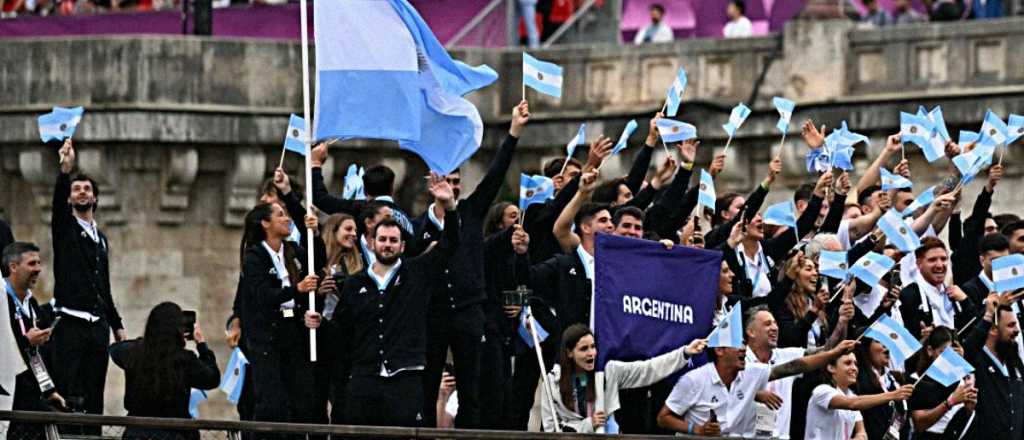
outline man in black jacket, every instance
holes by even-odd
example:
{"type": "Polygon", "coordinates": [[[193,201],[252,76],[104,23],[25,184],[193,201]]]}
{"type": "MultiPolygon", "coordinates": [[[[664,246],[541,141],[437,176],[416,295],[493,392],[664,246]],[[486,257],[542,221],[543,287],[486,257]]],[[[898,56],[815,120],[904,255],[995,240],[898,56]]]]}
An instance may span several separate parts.
{"type": "MultiPolygon", "coordinates": [[[[998,258],[1009,255],[1009,242],[1004,235],[996,233],[983,236],[978,245],[978,256],[982,269],[975,277],[970,279],[961,285],[962,289],[972,301],[976,305],[980,306],[990,292],[995,292],[995,286],[992,280],[992,261],[998,258]]],[[[964,239],[974,239],[966,237],[964,239]]]]}
{"type": "Polygon", "coordinates": [[[964,344],[964,358],[974,366],[975,382],[978,392],[978,400],[975,410],[975,418],[965,439],[983,439],[1020,440],[1024,437],[1024,367],[1017,352],[1015,340],[1021,331],[1017,317],[1009,304],[1016,299],[1008,292],[1003,295],[992,294],[987,297],[985,314],[974,326],[964,344]]]}
{"type": "Polygon", "coordinates": [[[61,325],[55,328],[53,336],[53,378],[60,393],[68,399],[81,399],[82,406],[74,409],[92,414],[102,414],[108,358],[107,348],[112,330],[116,341],[120,342],[127,337],[111,293],[109,259],[110,247],[105,235],[99,231],[94,216],[98,201],[99,190],[89,177],[82,175],[71,177],[75,162],[75,151],[69,138],[60,150],[61,164],[54,191],[52,210],[52,233],[55,313],[62,317],[61,325]]]}
{"type": "Polygon", "coordinates": [[[342,286],[336,314],[350,331],[348,355],[351,359],[351,374],[346,393],[348,397],[347,422],[360,425],[403,426],[420,426],[423,419],[423,371],[427,365],[425,340],[427,312],[432,282],[440,277],[458,248],[460,220],[451,188],[442,176],[432,174],[428,187],[445,212],[445,225],[441,241],[431,250],[419,256],[404,260],[400,258],[405,248],[400,227],[394,219],[384,219],[374,229],[373,250],[376,256],[375,263],[365,271],[348,277],[342,286]]]}
{"type": "MultiPolygon", "coordinates": [[[[481,407],[494,408],[495,399],[501,400],[500,384],[486,384],[488,405],[481,405],[481,398],[480,367],[484,356],[500,356],[499,334],[484,335],[485,320],[482,305],[486,298],[484,279],[484,221],[491,204],[501,188],[523,128],[530,116],[528,103],[524,100],[514,109],[509,133],[499,149],[487,172],[472,194],[457,204],[459,215],[459,247],[436,282],[430,283],[431,295],[427,328],[427,361],[424,376],[424,426],[436,427],[436,400],[448,349],[452,351],[458,386],[459,411],[455,419],[455,427],[472,429],[481,427],[481,407]]],[[[415,222],[416,237],[422,247],[439,239],[447,221],[441,201],[435,196],[435,200],[415,222]]],[[[461,175],[458,170],[446,176],[447,183],[452,187],[455,199],[459,198],[461,175]]]]}
{"type": "Polygon", "coordinates": [[[907,283],[900,295],[900,310],[905,328],[916,338],[920,339],[924,330],[935,326],[944,326],[955,331],[961,330],[975,317],[976,309],[972,300],[958,286],[946,287],[945,280],[948,269],[948,254],[944,243],[936,237],[926,237],[921,240],[921,246],[914,251],[920,275],[916,281],[907,283]]]}

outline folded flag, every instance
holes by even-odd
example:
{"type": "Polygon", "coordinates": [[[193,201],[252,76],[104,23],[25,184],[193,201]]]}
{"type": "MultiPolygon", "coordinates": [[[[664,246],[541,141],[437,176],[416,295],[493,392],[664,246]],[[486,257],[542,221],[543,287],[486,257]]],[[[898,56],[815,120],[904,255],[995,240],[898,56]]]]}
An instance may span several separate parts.
{"type": "Polygon", "coordinates": [[[889,242],[902,252],[907,253],[915,251],[921,244],[920,238],[917,235],[904,220],[902,214],[894,208],[892,208],[882,216],[878,223],[878,226],[886,236],[889,242]]]}
{"type": "Polygon", "coordinates": [[[584,123],[580,125],[576,136],[570,140],[566,146],[567,158],[571,158],[573,155],[577,146],[580,145],[585,144],[585,134],[586,124],[584,123]]]}
{"type": "Polygon", "coordinates": [[[685,69],[681,66],[667,94],[667,103],[665,116],[671,117],[675,117],[684,95],[687,83],[687,75],[685,69]]]}
{"type": "Polygon", "coordinates": [[[346,176],[345,176],[342,196],[344,199],[361,200],[365,200],[364,183],[363,178],[365,170],[354,163],[348,167],[346,176]]]}
{"type": "Polygon", "coordinates": [[[482,139],[483,123],[476,107],[461,96],[496,82],[498,75],[489,66],[471,67],[452,59],[426,23],[407,0],[347,2],[343,8],[332,2],[315,2],[313,14],[317,76],[315,119],[311,139],[334,137],[341,139],[362,138],[397,140],[401,148],[416,153],[433,170],[447,175],[478,150],[482,139]]]}
{"type": "Polygon", "coordinates": [[[190,393],[189,408],[189,413],[193,419],[198,419],[200,415],[199,410],[199,404],[208,399],[207,393],[203,390],[192,388],[190,393]]]}
{"type": "Polygon", "coordinates": [[[699,205],[704,206],[711,210],[715,210],[716,194],[713,178],[707,171],[702,169],[701,171],[699,187],[698,200],[699,205]]]}
{"type": "Polygon", "coordinates": [[[769,206],[764,212],[762,216],[764,223],[772,225],[785,226],[796,229],[797,226],[795,212],[795,203],[791,201],[782,202],[769,206]]]}
{"type": "Polygon", "coordinates": [[[868,137],[864,135],[850,131],[846,121],[842,121],[840,129],[829,135],[829,137],[834,137],[836,144],[846,147],[852,147],[862,142],[870,146],[870,141],[868,137]]]}
{"type": "Polygon", "coordinates": [[[780,116],[779,120],[776,125],[779,130],[784,133],[788,132],[788,127],[791,120],[792,114],[795,108],[795,102],[785,98],[779,97],[773,97],[773,103],[780,116]]]}
{"type": "Polygon", "coordinates": [[[638,125],[635,119],[628,122],[618,141],[614,146],[611,154],[613,155],[617,154],[628,147],[628,139],[636,129],[638,125]]]}
{"type": "Polygon", "coordinates": [[[831,160],[831,167],[837,168],[848,171],[853,169],[852,157],[854,153],[854,148],[851,146],[841,146],[841,147],[832,152],[830,156],[831,160]]]}
{"type": "Polygon", "coordinates": [[[896,361],[897,365],[901,365],[922,347],[920,343],[900,324],[886,314],[882,314],[864,333],[864,336],[876,340],[888,349],[894,361],[896,361]]]}
{"type": "Polygon", "coordinates": [[[305,156],[306,154],[306,139],[307,139],[304,119],[291,113],[284,141],[284,148],[289,151],[305,156]]]}
{"type": "Polygon", "coordinates": [[[663,142],[667,143],[680,142],[697,137],[697,130],[695,126],[687,123],[669,119],[663,118],[657,120],[656,125],[663,142]]]}
{"type": "MultiPolygon", "coordinates": [[[[520,314],[520,325],[518,328],[518,333],[527,345],[528,347],[533,348],[534,344],[533,338],[530,333],[527,327],[528,316],[530,315],[530,306],[524,306],[520,314]]],[[[538,341],[543,342],[549,335],[547,331],[534,318],[533,322],[535,326],[535,330],[538,341]]]]}
{"type": "Polygon", "coordinates": [[[910,216],[919,209],[929,206],[934,200],[935,196],[934,194],[935,186],[931,186],[922,192],[906,207],[902,213],[904,217],[910,216]]]}
{"type": "Polygon", "coordinates": [[[741,311],[742,307],[738,307],[738,302],[731,310],[725,318],[720,321],[709,336],[707,345],[711,348],[722,347],[740,348],[744,346],[741,311]]]}
{"type": "MultiPolygon", "coordinates": [[[[972,181],[976,174],[985,167],[991,164],[996,145],[990,141],[982,141],[972,150],[954,157],[952,161],[962,176],[961,181],[963,186],[972,181]]],[[[988,138],[982,133],[981,138],[988,138]]]]}
{"type": "Polygon", "coordinates": [[[908,179],[901,175],[890,172],[884,168],[879,168],[882,183],[881,187],[883,191],[887,191],[895,189],[912,188],[912,182],[908,179]]]}
{"type": "Polygon", "coordinates": [[[927,113],[922,114],[920,110],[918,115],[902,112],[900,113],[901,121],[900,141],[904,143],[910,143],[918,146],[922,151],[930,163],[942,157],[944,150],[944,143],[939,139],[938,143],[941,144],[937,150],[933,141],[936,137],[936,131],[931,120],[928,117],[927,113]]]}
{"type": "Polygon", "coordinates": [[[950,386],[959,381],[974,371],[974,367],[956,352],[951,346],[947,346],[945,350],[934,361],[924,374],[940,383],[945,387],[950,386]]]}
{"type": "Polygon", "coordinates": [[[990,141],[996,146],[1007,143],[1008,137],[1008,126],[999,116],[990,109],[987,111],[980,132],[983,136],[982,142],[990,141]]]}
{"type": "Polygon", "coordinates": [[[992,261],[993,280],[997,293],[1001,293],[1018,289],[1024,287],[1024,255],[1018,254],[1013,254],[998,258],[992,261]]]}
{"type": "Polygon", "coordinates": [[[72,136],[84,113],[84,108],[80,106],[75,108],[53,107],[51,112],[42,115],[38,117],[38,126],[40,135],[42,142],[47,142],[51,140],[63,140],[72,137],[72,136]]]}
{"type": "Polygon", "coordinates": [[[730,138],[735,135],[735,131],[742,125],[750,114],[751,110],[743,103],[738,103],[732,110],[727,123],[722,126],[730,138]]]}
{"type": "Polygon", "coordinates": [[[232,352],[231,356],[226,366],[219,388],[222,391],[227,395],[227,400],[234,405],[238,403],[243,386],[246,372],[246,368],[249,363],[241,349],[237,347],[232,352]]]}
{"type": "Polygon", "coordinates": [[[1020,115],[1012,114],[1009,117],[1007,127],[1007,146],[1024,136],[1024,116],[1020,115]]]}
{"type": "Polygon", "coordinates": [[[924,112],[925,109],[922,105],[919,109],[919,113],[928,118],[934,131],[944,142],[950,140],[951,138],[944,120],[944,117],[940,106],[937,106],[929,112],[924,112]]]}
{"type": "Polygon", "coordinates": [[[961,147],[961,148],[972,142],[977,142],[980,138],[980,133],[976,132],[964,130],[960,130],[959,133],[958,143],[961,147]]]}
{"type": "Polygon", "coordinates": [[[874,252],[870,252],[858,260],[850,269],[850,273],[868,285],[873,286],[877,285],[883,276],[889,272],[895,264],[895,261],[885,255],[874,252]]]}
{"type": "Polygon", "coordinates": [[[552,179],[542,175],[531,176],[521,173],[520,180],[519,208],[521,213],[525,213],[527,207],[532,204],[543,203],[554,196],[554,185],[552,179]]]}
{"type": "Polygon", "coordinates": [[[821,251],[819,255],[819,272],[823,275],[833,278],[843,280],[847,278],[848,272],[847,252],[843,251],[821,251]]]}
{"type": "Polygon", "coordinates": [[[563,68],[555,64],[539,60],[524,52],[522,57],[523,61],[522,72],[523,70],[523,84],[528,87],[545,94],[553,97],[560,98],[563,81],[563,68]]]}

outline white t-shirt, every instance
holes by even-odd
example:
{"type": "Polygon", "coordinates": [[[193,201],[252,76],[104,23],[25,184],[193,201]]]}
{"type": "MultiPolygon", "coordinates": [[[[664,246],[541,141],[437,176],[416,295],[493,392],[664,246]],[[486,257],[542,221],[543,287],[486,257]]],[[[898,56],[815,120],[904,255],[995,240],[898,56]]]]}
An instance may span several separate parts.
{"type": "Polygon", "coordinates": [[[742,16],[736,20],[728,22],[724,27],[723,34],[726,38],[732,38],[749,37],[753,35],[752,24],[748,18],[744,16],[742,16]]]}
{"type": "Polygon", "coordinates": [[[723,435],[753,437],[755,428],[756,413],[754,407],[754,396],[757,391],[765,388],[772,368],[764,364],[747,364],[745,369],[740,371],[729,389],[724,385],[713,363],[707,363],[701,367],[690,371],[679,379],[665,403],[672,412],[683,417],[689,423],[701,425],[707,422],[713,409],[719,422],[723,435]]]}
{"type": "MultiPolygon", "coordinates": [[[[781,397],[783,404],[776,413],[776,423],[773,438],[789,439],[790,425],[792,410],[792,391],[795,380],[803,375],[795,375],[769,382],[765,389],[781,397]]],[[[753,364],[769,366],[769,368],[786,363],[805,356],[806,350],[800,347],[780,348],[773,349],[769,363],[761,363],[752,350],[748,347],[746,359],[748,369],[753,364]]],[[[756,407],[764,404],[755,402],[756,407]]]]}
{"type": "Polygon", "coordinates": [[[831,385],[823,384],[815,388],[809,401],[806,418],[805,440],[848,440],[852,437],[856,423],[864,419],[859,411],[840,409],[830,409],[829,404],[834,397],[841,395],[854,396],[852,392],[848,390],[844,393],[831,385]]]}

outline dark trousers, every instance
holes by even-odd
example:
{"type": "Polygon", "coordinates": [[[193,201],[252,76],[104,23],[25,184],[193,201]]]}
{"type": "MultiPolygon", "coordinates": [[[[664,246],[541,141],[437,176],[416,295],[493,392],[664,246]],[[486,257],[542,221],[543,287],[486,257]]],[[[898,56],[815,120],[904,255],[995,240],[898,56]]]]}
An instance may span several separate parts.
{"type": "Polygon", "coordinates": [[[423,397],[424,427],[436,427],[436,403],[440,383],[448,349],[452,349],[459,402],[459,410],[454,422],[457,428],[468,429],[479,428],[480,422],[479,384],[482,356],[486,340],[484,333],[484,315],[480,305],[473,305],[454,310],[444,304],[436,305],[432,304],[428,316],[426,344],[426,368],[423,375],[423,397]]]}
{"type": "Polygon", "coordinates": [[[359,375],[350,378],[347,391],[348,401],[346,418],[348,423],[356,425],[383,426],[420,427],[422,422],[423,394],[423,375],[421,371],[406,371],[390,377],[359,375]]]}
{"type": "Polygon", "coordinates": [[[510,339],[489,325],[485,331],[487,340],[484,346],[480,372],[479,397],[481,412],[481,429],[511,429],[506,416],[506,411],[510,404],[512,382],[511,381],[511,348],[509,347],[510,339]]]}
{"type": "MultiPolygon", "coordinates": [[[[59,393],[72,402],[81,402],[81,406],[73,409],[91,414],[103,414],[105,381],[108,367],[109,356],[107,349],[110,342],[110,327],[104,319],[92,323],[65,314],[60,324],[55,327],[49,344],[52,350],[50,372],[59,393]]],[[[82,430],[84,434],[99,435],[99,427],[92,427],[82,430]]]]}
{"type": "MultiPolygon", "coordinates": [[[[16,375],[16,381],[12,409],[16,411],[52,411],[49,407],[43,403],[40,389],[32,371],[28,370],[16,375]]],[[[8,425],[7,438],[11,440],[42,440],[46,438],[44,425],[40,424],[12,423],[8,425]]]]}
{"type": "Polygon", "coordinates": [[[292,321],[280,321],[277,326],[279,339],[269,348],[263,351],[255,350],[250,357],[253,381],[253,419],[259,421],[327,424],[328,420],[327,415],[327,387],[319,384],[326,384],[327,366],[324,362],[311,363],[309,357],[308,340],[301,332],[309,330],[292,321]]]}

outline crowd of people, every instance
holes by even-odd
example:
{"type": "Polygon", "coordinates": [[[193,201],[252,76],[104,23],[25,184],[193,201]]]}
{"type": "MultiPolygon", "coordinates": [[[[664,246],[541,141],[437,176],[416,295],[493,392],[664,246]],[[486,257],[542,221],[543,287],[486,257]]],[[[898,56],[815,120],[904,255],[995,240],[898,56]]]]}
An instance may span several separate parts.
{"type": "MultiPolygon", "coordinates": [[[[583,162],[572,157],[549,160],[542,169],[555,187],[554,197],[521,210],[516,204],[497,200],[531,113],[526,100],[513,109],[510,128],[480,183],[466,190],[459,171],[427,177],[430,207],[412,217],[394,199],[395,172],[381,164],[364,170],[364,199],[344,198],[327,190],[322,169],[330,145],[321,142],[311,150],[313,207],[303,206],[300,190],[280,167],[265,183],[245,219],[238,257],[239,276],[232,314],[225,323],[230,347],[239,347],[249,361],[237,410],[243,421],[591,432],[664,433],[806,439],[1024,439],[1024,390],[1018,293],[993,291],[992,260],[1024,250],[1024,221],[1014,214],[989,212],[1003,166],[992,165],[969,211],[956,166],[936,189],[934,201],[914,211],[912,230],[924,237],[914,252],[900,252],[876,226],[887,210],[904,211],[915,200],[910,189],[881,190],[881,169],[912,177],[899,135],[893,135],[859,178],[840,170],[825,171],[790,195],[796,206],[797,230],[766,224],[760,212],[783,166],[777,157],[765,166],[763,179],[748,194],[718,193],[713,209],[697,209],[699,187],[690,184],[701,144],[696,139],[668,145],[673,150],[648,177],[659,138],[654,117],[627,176],[602,176],[601,165],[612,153],[612,141],[602,136],[591,144],[583,162]],[[595,361],[600,346],[591,325],[595,238],[601,233],[720,251],[722,258],[713,320],[717,324],[734,305],[743,311],[743,348],[709,347],[703,338],[648,360],[610,362],[604,367],[603,403],[597,403],[595,361]],[[849,265],[873,250],[901,262],[876,285],[825,278],[818,269],[824,251],[846,251],[849,265]],[[902,362],[864,331],[883,315],[903,326],[926,347],[902,362]],[[975,374],[947,387],[923,374],[948,346],[960,353],[975,367],[975,374]],[[520,333],[536,331],[521,315],[525,305],[550,336],[541,342],[542,357],[520,333]],[[540,405],[542,371],[554,388],[553,405],[540,405]],[[709,361],[672,382],[665,381],[704,354],[709,361]],[[314,265],[307,265],[307,243],[313,243],[314,265]],[[311,353],[310,329],[316,329],[316,353],[311,353]],[[947,229],[948,242],[936,237],[947,229]]],[[[151,310],[141,339],[128,339],[111,291],[109,257],[112,245],[97,225],[99,188],[90,177],[75,173],[75,148],[69,139],[60,148],[61,163],[54,190],[52,230],[54,301],[40,305],[31,293],[43,270],[38,247],[0,229],[11,331],[27,369],[17,375],[14,409],[78,411],[101,415],[109,357],[126,373],[124,405],[130,416],[188,417],[189,390],[217,388],[220,372],[200,328],[174,303],[162,303],[151,310]]],[[[825,132],[808,119],[801,134],[810,151],[823,147],[825,132]]],[[[949,159],[976,146],[948,142],[945,151],[949,159]]],[[[10,427],[24,438],[43,438],[36,426],[10,427]]],[[[705,165],[713,177],[727,166],[724,154],[705,165]]],[[[154,438],[155,431],[131,430],[125,438],[154,438]]],[[[194,438],[198,433],[164,433],[176,438],[194,438]]]]}

